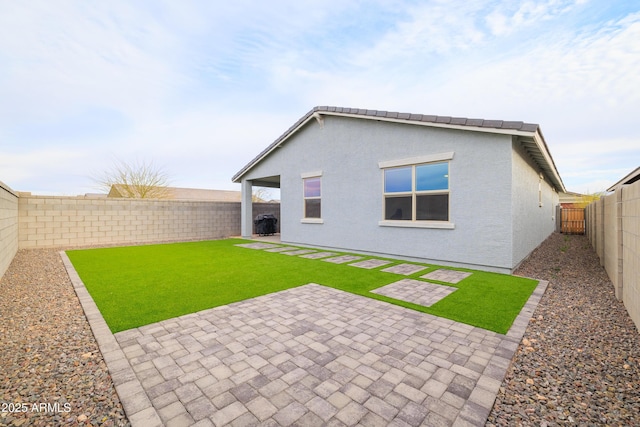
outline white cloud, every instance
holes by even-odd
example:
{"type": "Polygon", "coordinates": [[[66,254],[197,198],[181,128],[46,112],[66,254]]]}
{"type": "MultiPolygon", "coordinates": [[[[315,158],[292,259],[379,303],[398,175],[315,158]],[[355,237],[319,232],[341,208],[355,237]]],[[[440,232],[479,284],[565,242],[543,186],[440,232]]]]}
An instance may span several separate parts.
{"type": "MultiPolygon", "coordinates": [[[[16,191],[37,191],[41,188],[54,187],[60,183],[60,176],[68,173],[77,168],[77,164],[86,154],[80,151],[70,151],[58,148],[48,148],[31,150],[17,154],[12,152],[4,152],[0,146],[0,170],[2,174],[1,180],[5,182],[16,191]]],[[[50,188],[44,192],[55,193],[54,188],[50,188]]],[[[62,191],[59,186],[57,191],[62,191]]]]}
{"type": "MultiPolygon", "coordinates": [[[[227,187],[233,174],[315,104],[539,122],[566,184],[581,182],[584,168],[596,168],[609,176],[628,165],[610,166],[615,159],[598,147],[633,158],[636,131],[640,81],[640,12],[603,16],[622,7],[565,0],[521,1],[488,0],[409,2],[327,0],[319,3],[239,0],[233,2],[159,1],[146,4],[127,2],[3,2],[0,9],[0,100],[0,151],[15,160],[19,168],[38,171],[41,155],[33,155],[33,169],[24,154],[76,150],[74,161],[60,160],[66,170],[46,169],[49,176],[67,177],[71,187],[91,168],[101,168],[111,155],[151,156],[168,167],[186,185],[227,187]]],[[[9,181],[30,175],[0,160],[0,179],[9,181]]]]}
{"type": "Polygon", "coordinates": [[[506,36],[525,27],[540,25],[541,21],[545,21],[566,13],[570,11],[575,4],[580,5],[584,1],[549,0],[545,1],[503,2],[497,5],[495,9],[486,16],[486,24],[493,35],[500,36],[506,36]]]}
{"type": "Polygon", "coordinates": [[[164,31],[153,19],[126,3],[78,3],[40,2],[35,4],[5,3],[0,18],[0,54],[11,59],[10,66],[4,77],[4,83],[0,88],[2,96],[15,101],[0,110],[3,116],[23,119],[28,116],[38,120],[56,117],[69,111],[77,111],[84,105],[92,105],[96,102],[134,114],[142,114],[161,104],[169,87],[181,79],[167,64],[165,54],[174,43],[170,34],[164,31]]]}

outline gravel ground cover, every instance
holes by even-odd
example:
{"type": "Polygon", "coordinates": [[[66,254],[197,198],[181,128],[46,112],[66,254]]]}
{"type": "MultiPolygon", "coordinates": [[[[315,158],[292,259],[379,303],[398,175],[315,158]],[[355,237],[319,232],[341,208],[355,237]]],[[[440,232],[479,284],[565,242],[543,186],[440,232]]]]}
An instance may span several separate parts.
{"type": "Polygon", "coordinates": [[[528,327],[501,388],[486,426],[545,426],[568,425],[591,426],[640,426],[640,335],[627,313],[622,303],[615,298],[613,286],[585,236],[567,236],[553,233],[526,261],[515,274],[549,280],[549,285],[528,327]]]}
{"type": "Polygon", "coordinates": [[[57,250],[20,250],[0,282],[0,426],[47,426],[70,425],[122,426],[129,425],[101,354],[63,265],[57,250]]]}
{"type": "MultiPolygon", "coordinates": [[[[487,422],[488,426],[534,425],[539,426],[570,425],[599,426],[640,425],[640,336],[623,306],[614,296],[612,285],[585,237],[554,234],[538,248],[516,273],[523,276],[549,280],[550,284],[537,309],[521,343],[487,422]]],[[[121,426],[129,425],[97,345],[56,250],[20,250],[0,282],[0,406],[0,426],[90,425],[121,426]]]]}

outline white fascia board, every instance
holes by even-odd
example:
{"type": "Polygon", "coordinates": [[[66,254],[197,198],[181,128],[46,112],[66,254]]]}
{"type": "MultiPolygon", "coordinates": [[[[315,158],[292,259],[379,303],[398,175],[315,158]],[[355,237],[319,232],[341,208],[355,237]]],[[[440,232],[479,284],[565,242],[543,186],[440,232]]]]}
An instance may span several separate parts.
{"type": "Polygon", "coordinates": [[[270,149],[252,163],[242,174],[238,176],[234,182],[240,182],[243,176],[247,174],[251,169],[269,155],[275,150],[281,147],[283,143],[296,133],[299,129],[306,125],[309,121],[317,118],[313,115],[310,115],[307,119],[300,123],[296,128],[291,131],[286,135],[276,144],[270,149]]]}
{"type": "Polygon", "coordinates": [[[560,191],[566,192],[562,179],[561,179],[557,170],[550,154],[546,147],[546,146],[539,131],[536,131],[534,135],[534,141],[539,150],[553,175],[553,177],[557,182],[560,186],[560,191]]]}
{"type": "Polygon", "coordinates": [[[313,171],[315,172],[311,172],[301,173],[301,178],[303,179],[307,178],[320,177],[324,174],[323,173],[322,171],[313,171]]]}
{"type": "Polygon", "coordinates": [[[401,159],[385,161],[379,161],[379,168],[387,168],[410,165],[443,161],[453,159],[454,155],[454,152],[447,152],[441,153],[434,154],[401,159]]]}

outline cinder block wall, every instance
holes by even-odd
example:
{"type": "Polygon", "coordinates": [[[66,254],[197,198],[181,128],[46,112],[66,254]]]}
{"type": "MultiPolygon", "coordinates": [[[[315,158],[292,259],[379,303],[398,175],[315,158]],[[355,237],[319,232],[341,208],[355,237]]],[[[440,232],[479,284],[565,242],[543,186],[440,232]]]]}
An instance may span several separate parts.
{"type": "Polygon", "coordinates": [[[616,297],[622,300],[631,318],[640,331],[640,180],[632,184],[622,186],[613,193],[587,206],[587,230],[589,240],[600,258],[601,262],[614,285],[616,297]]]}
{"type": "Polygon", "coordinates": [[[9,266],[15,255],[18,249],[18,195],[10,189],[7,185],[0,181],[0,279],[9,266]]]}
{"type": "Polygon", "coordinates": [[[639,331],[640,329],[640,181],[631,185],[623,187],[622,196],[622,230],[623,252],[622,260],[623,268],[622,276],[623,286],[623,301],[631,317],[634,321],[639,331]]]}
{"type": "Polygon", "coordinates": [[[622,248],[620,220],[621,212],[619,208],[620,191],[602,198],[605,220],[602,225],[604,233],[604,239],[602,247],[602,262],[607,273],[613,283],[616,296],[618,299],[622,299],[622,248]]]}
{"type": "Polygon", "coordinates": [[[240,234],[240,202],[228,202],[94,198],[60,197],[27,195],[19,197],[18,208],[19,228],[18,232],[19,248],[38,248],[111,244],[147,243],[173,241],[216,239],[240,234]]]}

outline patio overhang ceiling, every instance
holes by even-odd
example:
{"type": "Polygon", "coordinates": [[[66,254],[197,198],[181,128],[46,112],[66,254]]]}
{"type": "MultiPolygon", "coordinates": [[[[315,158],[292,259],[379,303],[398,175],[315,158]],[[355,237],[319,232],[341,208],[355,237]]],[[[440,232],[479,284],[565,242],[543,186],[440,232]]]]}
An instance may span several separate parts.
{"type": "Polygon", "coordinates": [[[255,165],[282,145],[300,129],[311,121],[315,121],[321,126],[325,125],[322,116],[338,116],[369,120],[383,121],[424,126],[499,134],[511,135],[517,138],[525,150],[558,192],[567,192],[538,125],[516,121],[490,120],[393,112],[337,107],[318,106],[314,108],[307,113],[270,145],[244,167],[232,178],[233,182],[240,182],[243,176],[255,165]]]}
{"type": "Polygon", "coordinates": [[[251,180],[252,186],[264,187],[275,188],[280,188],[280,176],[278,175],[276,176],[272,176],[255,179],[251,180]]]}

